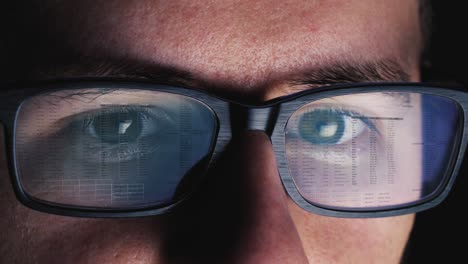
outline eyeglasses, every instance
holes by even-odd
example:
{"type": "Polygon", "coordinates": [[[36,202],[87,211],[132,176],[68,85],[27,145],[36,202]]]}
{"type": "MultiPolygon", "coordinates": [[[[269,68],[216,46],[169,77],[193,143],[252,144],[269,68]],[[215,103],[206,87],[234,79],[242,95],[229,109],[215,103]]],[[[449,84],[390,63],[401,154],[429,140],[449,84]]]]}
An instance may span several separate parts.
{"type": "Polygon", "coordinates": [[[295,203],[307,211],[323,215],[339,217],[381,217],[413,213],[436,206],[447,196],[462,162],[467,140],[465,116],[468,110],[468,96],[462,89],[411,83],[361,83],[321,87],[278,98],[255,106],[241,104],[212,96],[199,91],[150,83],[121,80],[87,80],[60,81],[10,87],[0,98],[0,120],[5,126],[8,163],[16,195],[23,204],[37,210],[57,214],[86,217],[123,217],[154,215],[164,213],[190,197],[203,181],[205,172],[211,168],[236,132],[242,130],[262,130],[270,136],[277,161],[279,174],[286,191],[295,203]]]}

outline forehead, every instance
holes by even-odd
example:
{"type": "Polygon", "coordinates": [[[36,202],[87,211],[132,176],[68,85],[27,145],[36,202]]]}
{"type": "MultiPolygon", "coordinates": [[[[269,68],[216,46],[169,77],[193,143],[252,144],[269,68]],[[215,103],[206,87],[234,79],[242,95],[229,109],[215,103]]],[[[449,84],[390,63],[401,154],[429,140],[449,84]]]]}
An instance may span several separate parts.
{"type": "Polygon", "coordinates": [[[62,50],[65,57],[70,53],[80,56],[101,57],[118,59],[122,58],[179,68],[216,83],[228,83],[232,86],[252,87],[278,80],[285,76],[306,68],[315,68],[342,60],[352,61],[370,61],[382,59],[393,59],[407,68],[418,59],[419,48],[418,1],[396,0],[389,1],[377,0],[283,1],[195,1],[173,0],[169,1],[129,0],[123,1],[96,0],[92,1],[52,1],[43,8],[47,23],[40,29],[48,32],[55,45],[42,44],[44,55],[62,50]]]}

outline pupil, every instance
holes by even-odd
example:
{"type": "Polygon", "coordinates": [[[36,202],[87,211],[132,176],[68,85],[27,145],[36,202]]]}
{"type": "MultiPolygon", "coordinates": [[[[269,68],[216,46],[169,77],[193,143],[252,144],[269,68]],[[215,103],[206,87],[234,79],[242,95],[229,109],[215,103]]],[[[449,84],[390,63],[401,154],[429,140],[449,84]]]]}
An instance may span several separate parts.
{"type": "Polygon", "coordinates": [[[316,129],[321,137],[330,137],[336,134],[337,132],[338,124],[335,122],[329,122],[321,121],[317,123],[316,129]]]}
{"type": "Polygon", "coordinates": [[[316,110],[305,114],[300,118],[299,125],[299,131],[302,138],[308,141],[313,144],[322,145],[327,145],[336,144],[340,140],[343,135],[344,129],[344,120],[342,114],[329,110],[316,110]]]}
{"type": "Polygon", "coordinates": [[[102,142],[111,143],[124,143],[136,141],[139,137],[141,133],[141,126],[140,117],[137,112],[130,112],[128,113],[108,113],[100,115],[94,119],[92,125],[97,136],[102,142]]]}

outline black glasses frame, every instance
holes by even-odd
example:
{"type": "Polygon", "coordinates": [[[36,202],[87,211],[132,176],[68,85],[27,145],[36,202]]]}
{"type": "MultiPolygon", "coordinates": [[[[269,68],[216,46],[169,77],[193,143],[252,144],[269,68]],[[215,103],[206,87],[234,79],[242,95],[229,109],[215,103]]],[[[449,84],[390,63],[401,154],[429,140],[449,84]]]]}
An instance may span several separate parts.
{"type": "Polygon", "coordinates": [[[200,91],[179,87],[175,87],[153,83],[148,81],[120,79],[87,78],[83,79],[63,80],[3,86],[0,98],[0,120],[5,126],[4,134],[7,151],[7,160],[14,190],[18,200],[25,205],[33,209],[48,213],[79,217],[132,217],[156,215],[168,212],[191,196],[191,193],[170,205],[156,207],[109,209],[66,206],[38,200],[28,195],[21,186],[15,159],[15,134],[16,118],[22,103],[29,98],[38,95],[62,90],[100,88],[113,89],[136,89],[151,90],[183,95],[193,98],[207,105],[214,112],[218,122],[218,129],[213,149],[207,165],[207,170],[214,166],[219,156],[228,144],[235,133],[241,130],[259,130],[269,134],[278,165],[279,174],[284,187],[292,200],[302,208],[310,212],[327,216],[353,218],[364,218],[394,216],[419,212],[434,207],[443,201],[449,193],[454,183],[462,163],[468,140],[467,126],[468,104],[468,95],[462,87],[400,82],[392,83],[357,83],[326,86],[307,90],[254,105],[247,105],[210,95],[200,91]],[[327,97],[367,92],[415,92],[442,96],[453,100],[459,104],[461,118],[460,123],[460,132],[455,140],[456,144],[451,155],[450,162],[444,176],[444,183],[431,195],[419,201],[403,205],[399,207],[358,209],[348,210],[313,204],[304,199],[297,189],[289,172],[285,150],[285,127],[292,114],[301,107],[307,104],[327,97]],[[233,123],[233,116],[242,116],[242,124],[233,123]]]}

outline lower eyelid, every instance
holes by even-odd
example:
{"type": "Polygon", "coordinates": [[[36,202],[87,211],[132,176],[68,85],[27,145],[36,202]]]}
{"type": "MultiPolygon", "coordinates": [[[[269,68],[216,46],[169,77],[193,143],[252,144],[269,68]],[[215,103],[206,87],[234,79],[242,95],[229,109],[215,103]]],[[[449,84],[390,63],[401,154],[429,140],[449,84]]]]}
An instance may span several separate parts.
{"type": "Polygon", "coordinates": [[[76,159],[85,159],[83,160],[91,163],[102,162],[102,158],[106,158],[105,163],[114,163],[131,160],[142,155],[148,155],[152,153],[157,150],[159,146],[155,144],[148,143],[142,144],[146,147],[144,149],[140,148],[139,143],[126,144],[124,149],[119,144],[111,145],[112,144],[103,143],[97,140],[90,138],[83,138],[79,145],[81,146],[87,146],[84,152],[86,152],[86,155],[78,155],[84,151],[82,150],[75,150],[69,149],[80,157],[75,156],[76,159]]]}

